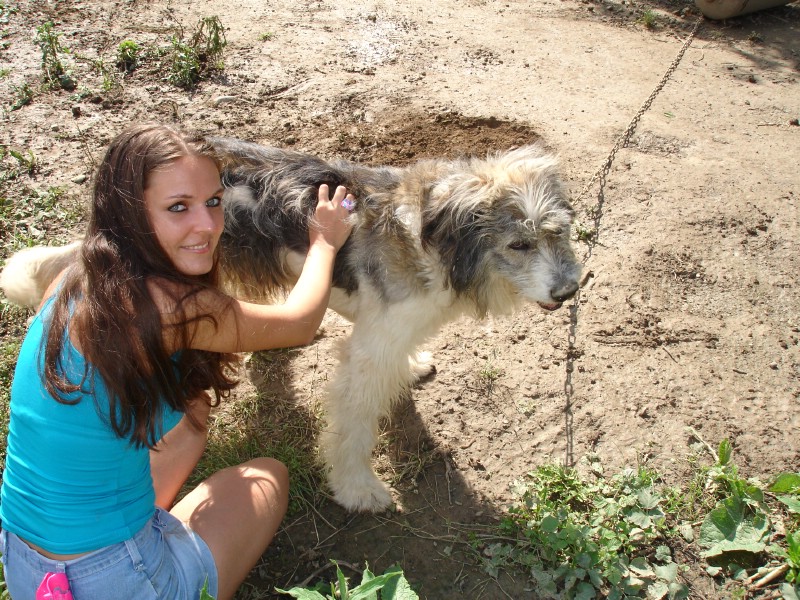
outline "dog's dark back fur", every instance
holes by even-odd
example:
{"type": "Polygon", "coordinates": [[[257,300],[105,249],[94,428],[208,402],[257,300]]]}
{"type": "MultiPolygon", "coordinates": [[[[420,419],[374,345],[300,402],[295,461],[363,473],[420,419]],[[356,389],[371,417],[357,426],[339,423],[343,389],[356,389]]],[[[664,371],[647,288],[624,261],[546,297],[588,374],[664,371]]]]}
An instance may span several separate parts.
{"type": "MultiPolygon", "coordinates": [[[[274,293],[291,285],[292,277],[286,270],[282,258],[287,249],[305,253],[308,247],[308,221],[313,218],[319,185],[327,183],[332,193],[336,186],[343,185],[357,198],[353,234],[336,256],[333,285],[350,293],[358,289],[358,273],[370,282],[386,302],[397,301],[430,282],[422,275],[424,268],[407,264],[420,254],[415,239],[407,227],[396,218],[395,210],[401,202],[410,200],[397,194],[403,171],[392,167],[371,167],[339,159],[328,161],[304,153],[265,146],[232,138],[211,138],[222,162],[222,181],[227,191],[225,200],[226,222],[222,242],[223,270],[241,292],[255,296],[274,293]],[[401,263],[411,268],[392,269],[401,263]],[[390,288],[385,284],[390,277],[393,284],[390,288]]],[[[425,198],[415,198],[417,204],[425,204],[425,198]]]]}
{"type": "MultiPolygon", "coordinates": [[[[312,219],[317,202],[317,190],[321,184],[328,184],[331,195],[337,186],[343,185],[358,198],[359,222],[371,226],[367,222],[383,211],[370,210],[372,194],[378,190],[386,192],[397,186],[398,178],[391,168],[371,168],[341,160],[329,162],[307,154],[268,147],[231,138],[212,138],[222,161],[222,182],[228,190],[241,186],[252,191],[252,195],[231,193],[225,197],[226,223],[222,241],[223,257],[227,272],[233,273],[246,288],[272,292],[287,285],[292,277],[284,271],[276,272],[276,266],[283,264],[282,255],[287,249],[303,253],[308,249],[308,221],[312,219]]],[[[355,270],[358,266],[348,259],[354,241],[352,237],[340,251],[335,264],[334,285],[349,292],[355,291],[358,285],[355,270]]]]}

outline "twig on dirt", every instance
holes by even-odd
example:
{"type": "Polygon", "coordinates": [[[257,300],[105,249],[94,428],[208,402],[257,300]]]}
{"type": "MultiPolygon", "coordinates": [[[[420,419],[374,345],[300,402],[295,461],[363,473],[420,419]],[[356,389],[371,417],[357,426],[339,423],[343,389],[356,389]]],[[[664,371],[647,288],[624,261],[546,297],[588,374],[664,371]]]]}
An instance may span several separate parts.
{"type": "MultiPolygon", "coordinates": [[[[750,589],[757,590],[767,585],[776,579],[784,575],[789,568],[788,562],[774,569],[753,584],[750,589]]],[[[745,582],[749,584],[749,581],[745,582]]]]}
{"type": "Polygon", "coordinates": [[[704,446],[711,456],[715,461],[718,459],[717,453],[711,445],[705,441],[693,427],[687,427],[686,431],[704,446]]]}
{"type": "MultiPolygon", "coordinates": [[[[340,566],[344,566],[357,573],[360,572],[360,567],[346,562],[337,561],[336,563],[329,563],[319,568],[296,586],[295,587],[305,588],[317,577],[326,570],[336,565],[340,566]]],[[[284,586],[285,588],[289,587],[290,583],[284,586]]]]}
{"type": "Polygon", "coordinates": [[[449,506],[453,505],[452,499],[451,482],[450,476],[451,476],[452,467],[450,463],[449,457],[446,453],[444,456],[445,466],[445,477],[447,485],[448,501],[449,506]]]}
{"type": "Polygon", "coordinates": [[[80,128],[76,123],[76,128],[78,132],[78,138],[80,142],[82,148],[88,159],[91,166],[92,171],[96,170],[97,165],[96,161],[87,144],[84,132],[80,128]]]}
{"type": "Polygon", "coordinates": [[[674,362],[677,364],[679,364],[678,362],[668,350],[663,346],[661,346],[661,348],[672,360],[674,362]]]}

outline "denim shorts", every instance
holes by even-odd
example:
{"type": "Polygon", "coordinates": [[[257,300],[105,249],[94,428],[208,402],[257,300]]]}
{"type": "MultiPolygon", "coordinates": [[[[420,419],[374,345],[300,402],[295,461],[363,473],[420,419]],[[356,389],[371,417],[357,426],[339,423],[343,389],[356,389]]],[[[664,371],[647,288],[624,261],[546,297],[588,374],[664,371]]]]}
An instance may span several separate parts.
{"type": "Polygon", "coordinates": [[[162,509],[156,509],[153,518],[129,540],[108,546],[72,560],[58,561],[44,557],[10,532],[0,531],[0,547],[7,589],[13,600],[34,600],[37,589],[47,573],[65,572],[75,599],[197,600],[205,584],[208,594],[216,598],[218,586],[217,571],[211,552],[203,540],[175,517],[162,509]]]}

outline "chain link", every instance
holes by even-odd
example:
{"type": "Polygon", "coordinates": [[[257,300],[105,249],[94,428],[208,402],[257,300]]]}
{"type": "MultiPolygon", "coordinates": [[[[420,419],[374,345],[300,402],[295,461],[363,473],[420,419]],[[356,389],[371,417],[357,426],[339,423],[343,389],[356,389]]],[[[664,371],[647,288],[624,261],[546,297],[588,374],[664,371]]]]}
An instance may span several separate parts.
{"type": "MultiPolygon", "coordinates": [[[[584,197],[595,184],[599,182],[598,204],[590,210],[594,223],[593,233],[587,241],[587,251],[583,261],[584,265],[591,256],[594,247],[598,241],[600,221],[605,200],[604,192],[607,177],[617,153],[622,148],[627,146],[642,117],[647,111],[679,65],[686,51],[694,39],[703,19],[702,14],[695,23],[690,33],[673,61],[650,95],[633,118],[624,132],[617,140],[608,157],[601,167],[592,177],[584,189],[576,198],[576,202],[584,197]]],[[[565,401],[564,409],[566,438],[565,465],[574,466],[573,412],[574,387],[572,381],[575,360],[583,353],[576,348],[577,337],[578,313],[582,290],[579,288],[570,307],[570,324],[567,342],[568,346],[566,358],[564,387],[565,401]]]]}

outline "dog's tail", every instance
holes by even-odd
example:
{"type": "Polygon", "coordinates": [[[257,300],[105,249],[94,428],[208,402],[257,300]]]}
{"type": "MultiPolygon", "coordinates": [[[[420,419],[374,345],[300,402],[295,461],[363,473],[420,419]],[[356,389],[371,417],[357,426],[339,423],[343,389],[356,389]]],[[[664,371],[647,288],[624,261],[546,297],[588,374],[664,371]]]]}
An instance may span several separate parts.
{"type": "Polygon", "coordinates": [[[59,247],[37,246],[21,250],[10,257],[0,275],[0,288],[11,302],[23,306],[34,308],[40,304],[45,292],[50,284],[62,270],[77,260],[80,242],[74,242],[68,245],[59,247]]]}

